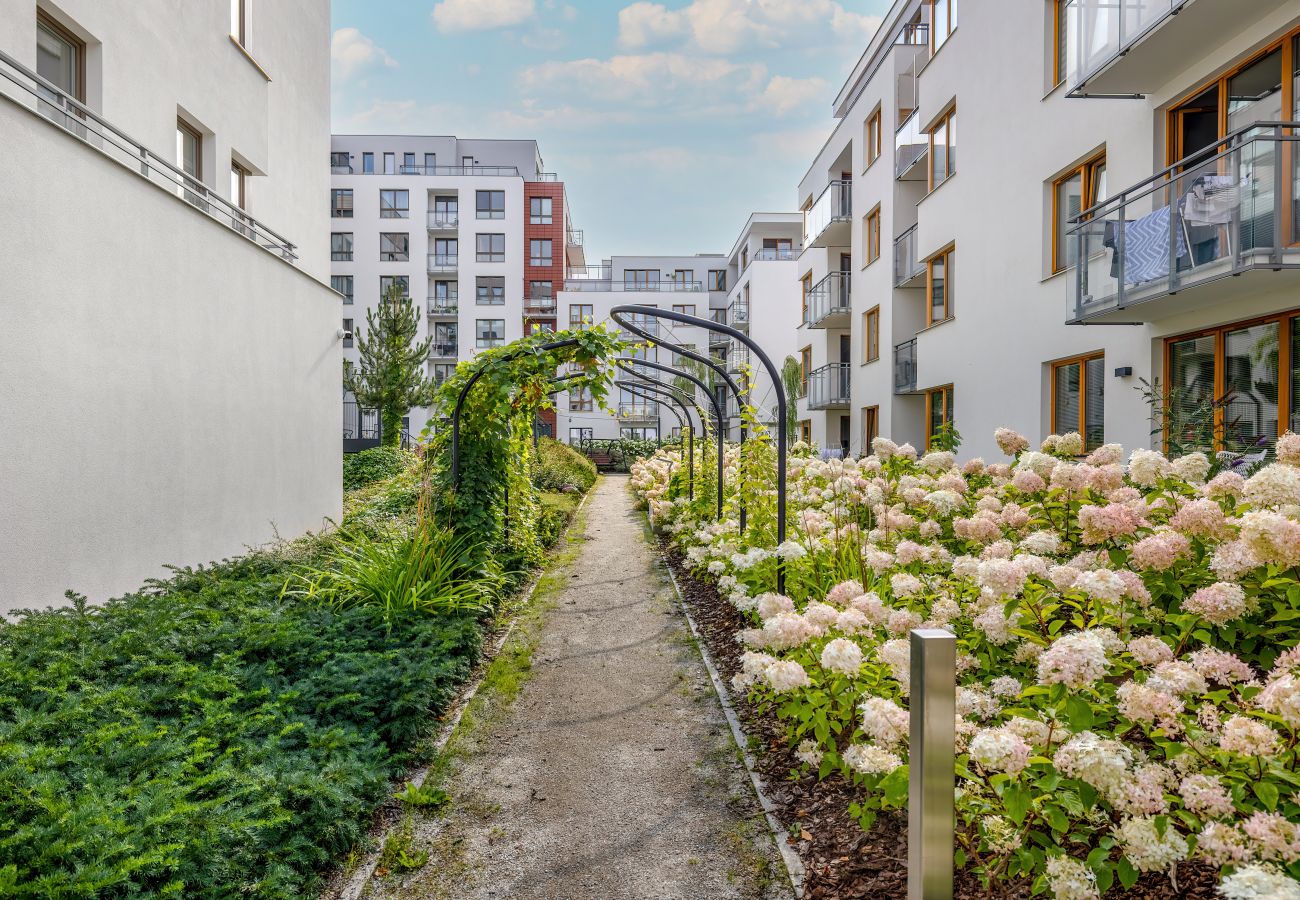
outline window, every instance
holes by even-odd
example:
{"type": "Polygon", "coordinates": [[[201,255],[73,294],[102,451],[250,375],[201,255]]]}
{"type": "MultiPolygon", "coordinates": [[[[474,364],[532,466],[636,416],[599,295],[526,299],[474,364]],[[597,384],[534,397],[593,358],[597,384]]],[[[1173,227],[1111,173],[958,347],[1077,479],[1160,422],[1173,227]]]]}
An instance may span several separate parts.
{"type": "Polygon", "coordinates": [[[590,387],[569,388],[569,410],[576,412],[589,412],[594,410],[594,402],[590,387]]]}
{"type": "Polygon", "coordinates": [[[335,172],[344,173],[351,171],[350,164],[350,154],[346,151],[331,151],[330,155],[331,167],[335,172]]]}
{"type": "Polygon", "coordinates": [[[481,262],[505,262],[505,234],[476,234],[476,261],[481,262]]]}
{"type": "Polygon", "coordinates": [[[801,391],[800,396],[806,396],[809,378],[812,368],[812,348],[809,346],[801,349],[800,353],[801,375],[801,391]]]}
{"type": "Polygon", "coordinates": [[[435,323],[434,332],[434,355],[449,356],[456,355],[458,348],[458,325],[454,323],[435,323]]]}
{"type": "Polygon", "coordinates": [[[363,152],[362,157],[362,170],[363,174],[374,174],[374,152],[363,152]]]}
{"type": "Polygon", "coordinates": [[[530,200],[530,224],[553,224],[552,206],[553,200],[549,197],[532,197],[530,200]]]}
{"type": "Polygon", "coordinates": [[[569,327],[572,329],[578,329],[588,326],[594,319],[594,308],[592,304],[571,304],[569,307],[569,327]]]}
{"type": "Polygon", "coordinates": [[[1068,21],[1073,3],[1069,0],[1053,0],[1054,9],[1053,18],[1053,57],[1052,84],[1057,85],[1063,82],[1076,67],[1071,55],[1072,44],[1069,38],[1068,21]]]}
{"type": "Polygon", "coordinates": [[[799,428],[800,440],[807,444],[812,444],[812,435],[811,420],[801,420],[799,423],[799,428]]]}
{"type": "Polygon", "coordinates": [[[403,174],[417,174],[416,161],[416,156],[414,152],[404,152],[403,157],[403,174]]]}
{"type": "Polygon", "coordinates": [[[380,298],[385,299],[388,297],[390,290],[396,290],[397,296],[403,299],[409,298],[409,277],[405,275],[398,275],[394,276],[379,276],[380,288],[380,298]]]}
{"type": "Polygon", "coordinates": [[[953,389],[952,385],[942,387],[926,391],[926,426],[925,445],[929,449],[934,439],[945,425],[950,425],[953,421],[953,389]]]}
{"type": "Polygon", "coordinates": [[[880,307],[876,306],[863,314],[864,354],[864,363],[869,363],[875,361],[879,358],[879,335],[880,307]]]}
{"type": "Polygon", "coordinates": [[[248,29],[248,15],[247,0],[231,0],[231,15],[230,36],[236,40],[242,47],[247,47],[248,29]]]}
{"type": "Polygon", "coordinates": [[[931,163],[929,174],[929,189],[933,190],[955,173],[955,155],[956,149],[955,126],[956,109],[953,107],[941,117],[929,131],[929,150],[931,163]]]}
{"type": "Polygon", "coordinates": [[[529,282],[529,299],[544,305],[550,305],[553,300],[553,286],[550,281],[540,280],[533,280],[529,282]]]}
{"type": "Polygon", "coordinates": [[[865,217],[864,226],[864,235],[866,264],[870,266],[880,255],[881,236],[880,225],[881,212],[879,204],[865,217]]]}
{"type": "Polygon", "coordinates": [[[472,169],[475,164],[475,161],[473,156],[466,155],[461,157],[461,164],[464,169],[472,169]]]}
{"type": "Polygon", "coordinates": [[[481,219],[505,219],[505,191],[479,190],[476,194],[476,218],[481,219]]]}
{"type": "Polygon", "coordinates": [[[353,189],[331,189],[331,217],[338,218],[353,218],[353,189]]]}
{"type": "Polygon", "coordinates": [[[726,270],[709,270],[708,275],[707,289],[710,291],[723,291],[727,290],[727,285],[726,270]]]}
{"type": "Polygon", "coordinates": [[[458,240],[435,238],[431,262],[434,266],[455,266],[458,262],[458,240]]]}
{"type": "Polygon", "coordinates": [[[954,248],[950,247],[927,260],[927,326],[948,320],[953,314],[953,278],[954,248]]]}
{"type": "Polygon", "coordinates": [[[380,190],[380,218],[409,218],[409,192],[405,190],[380,190]]]}
{"type": "MultiPolygon", "coordinates": [[[[84,44],[60,25],[38,12],[37,27],[37,73],[64,93],[83,103],[85,102],[85,63],[84,44]]],[[[55,100],[50,92],[37,88],[42,97],[51,101],[55,100]]],[[[46,114],[54,114],[55,109],[46,114]]]]}
{"type": "Polygon", "coordinates": [[[343,295],[343,301],[344,305],[352,305],[354,300],[354,276],[350,275],[331,275],[331,287],[337,292],[343,295]]]}
{"type": "Polygon", "coordinates": [[[504,342],[505,319],[477,319],[476,324],[476,347],[481,349],[501,346],[504,342]]]}
{"type": "Polygon", "coordinates": [[[395,174],[396,169],[395,160],[395,154],[391,152],[385,152],[383,155],[383,174],[395,174]]]}
{"type": "Polygon", "coordinates": [[[247,171],[238,163],[232,160],[230,171],[230,202],[240,210],[247,210],[247,171]]]}
{"type": "Polygon", "coordinates": [[[1100,353],[1054,363],[1051,369],[1051,430],[1053,434],[1076,432],[1083,437],[1085,451],[1092,451],[1104,443],[1104,356],[1100,353]]]}
{"type": "Polygon", "coordinates": [[[535,266],[551,266],[553,258],[552,255],[552,239],[530,239],[530,255],[529,264],[535,266]]]}
{"type": "Polygon", "coordinates": [[[354,319],[345,317],[342,321],[342,327],[344,332],[343,343],[343,347],[350,348],[354,346],[354,319]]]}
{"type": "Polygon", "coordinates": [[[196,182],[202,182],[202,137],[195,129],[183,120],[177,119],[177,165],[196,182]]]}
{"type": "Polygon", "coordinates": [[[551,322],[545,322],[533,321],[528,323],[528,328],[527,333],[530,335],[540,333],[555,333],[555,325],[551,322]]]}
{"type": "Polygon", "coordinates": [[[424,174],[431,175],[436,174],[436,153],[424,153],[424,174]]]}
{"type": "Polygon", "coordinates": [[[458,283],[442,280],[434,282],[434,304],[436,308],[447,310],[456,310],[458,303],[458,283]]]}
{"type": "Polygon", "coordinates": [[[862,448],[863,453],[872,453],[872,443],[879,435],[879,406],[870,406],[862,408],[863,441],[862,448]]]}
{"type": "Polygon", "coordinates": [[[433,375],[435,386],[441,386],[445,381],[454,376],[456,368],[456,364],[452,363],[435,363],[433,367],[433,375]]]}
{"type": "Polygon", "coordinates": [[[694,274],[692,269],[675,269],[673,279],[674,284],[680,287],[688,287],[692,285],[694,281],[694,274]]]}
{"type": "Polygon", "coordinates": [[[692,316],[696,315],[696,304],[672,304],[672,311],[692,316]]]}
{"type": "Polygon", "coordinates": [[[624,274],[624,288],[646,288],[652,285],[657,286],[660,280],[660,274],[659,270],[625,269],[624,274]]]}
{"type": "Polygon", "coordinates": [[[1075,168],[1054,182],[1052,217],[1053,241],[1052,271],[1057,272],[1074,265],[1077,260],[1076,241],[1070,238],[1071,221],[1083,211],[1106,198],[1106,161],[1104,153],[1075,168]]]}
{"type": "Polygon", "coordinates": [[[808,322],[808,300],[812,287],[812,274],[810,272],[801,279],[801,307],[802,311],[801,318],[804,322],[808,322]]]}
{"type": "Polygon", "coordinates": [[[331,261],[351,261],[353,257],[353,233],[336,233],[331,233],[331,261]]]}
{"type": "Polygon", "coordinates": [[[878,107],[868,118],[865,127],[865,153],[868,168],[881,155],[881,111],[878,107]]]}
{"type": "Polygon", "coordinates": [[[380,253],[379,258],[381,262],[399,262],[409,261],[409,235],[405,233],[380,233],[380,253]]]}
{"type": "Polygon", "coordinates": [[[931,53],[935,52],[945,43],[957,26],[957,6],[958,0],[930,0],[932,7],[932,11],[930,23],[931,45],[931,53]]]}
{"type": "Polygon", "coordinates": [[[497,276],[477,276],[476,281],[476,304],[481,305],[504,305],[505,301],[504,293],[505,285],[505,277],[497,276]]]}

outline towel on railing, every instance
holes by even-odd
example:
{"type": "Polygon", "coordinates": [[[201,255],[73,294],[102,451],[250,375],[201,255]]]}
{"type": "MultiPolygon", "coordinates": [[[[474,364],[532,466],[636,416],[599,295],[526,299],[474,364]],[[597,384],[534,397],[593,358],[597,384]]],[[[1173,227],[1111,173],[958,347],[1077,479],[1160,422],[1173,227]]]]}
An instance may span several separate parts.
{"type": "MultiPolygon", "coordinates": [[[[1131,286],[1167,277],[1170,273],[1170,207],[1164,206],[1126,225],[1124,232],[1124,284],[1131,286]]],[[[1180,228],[1173,235],[1175,242],[1175,256],[1180,259],[1187,256],[1187,248],[1180,228]]]]}

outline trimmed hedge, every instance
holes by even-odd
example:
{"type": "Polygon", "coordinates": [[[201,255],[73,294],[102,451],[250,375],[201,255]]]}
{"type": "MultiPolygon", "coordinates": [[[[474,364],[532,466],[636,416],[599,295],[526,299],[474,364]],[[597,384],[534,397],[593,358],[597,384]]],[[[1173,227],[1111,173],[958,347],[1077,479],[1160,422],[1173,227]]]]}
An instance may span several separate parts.
{"type": "Polygon", "coordinates": [[[355,453],[345,454],[343,460],[343,486],[345,490],[353,490],[397,475],[407,468],[413,457],[411,452],[392,447],[374,447],[355,453]]]}

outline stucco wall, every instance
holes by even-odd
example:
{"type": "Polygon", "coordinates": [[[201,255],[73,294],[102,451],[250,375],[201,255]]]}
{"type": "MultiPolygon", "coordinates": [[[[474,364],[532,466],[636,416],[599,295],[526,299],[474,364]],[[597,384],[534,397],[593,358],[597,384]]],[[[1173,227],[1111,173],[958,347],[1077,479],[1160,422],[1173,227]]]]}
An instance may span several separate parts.
{"type": "Polygon", "coordinates": [[[0,128],[9,157],[23,162],[0,173],[0,301],[6,328],[5,352],[0,353],[0,403],[6,414],[0,433],[0,610],[57,603],[67,587],[98,600],[137,587],[145,577],[164,575],[163,564],[197,564],[281,537],[293,537],[341,515],[338,299],[328,288],[23,108],[0,98],[0,128]]]}

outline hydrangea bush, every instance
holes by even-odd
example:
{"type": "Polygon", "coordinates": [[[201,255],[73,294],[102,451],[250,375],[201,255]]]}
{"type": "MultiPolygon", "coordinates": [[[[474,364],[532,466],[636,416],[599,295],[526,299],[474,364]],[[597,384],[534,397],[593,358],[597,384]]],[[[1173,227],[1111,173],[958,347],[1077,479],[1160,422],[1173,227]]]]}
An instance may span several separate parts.
{"type": "MultiPolygon", "coordinates": [[[[1150,451],[1106,445],[1085,456],[1079,434],[1052,436],[1036,450],[1019,434],[1000,429],[996,440],[1010,462],[965,461],[877,439],[868,458],[825,461],[794,454],[789,462],[789,537],[778,547],[763,527],[740,533],[733,496],[722,521],[681,497],[682,457],[665,451],[633,467],[632,487],[699,576],[708,578],[753,625],[739,636],[747,649],[733,686],[780,716],[806,773],[849,779],[861,789],[851,812],[868,828],[879,810],[907,803],[909,630],[923,626],[949,629],[957,637],[958,862],[989,880],[1029,878],[1035,893],[1080,900],[1134,884],[1143,872],[1167,873],[1177,891],[1178,864],[1196,857],[1222,870],[1220,893],[1226,898],[1300,898],[1300,773],[1296,772],[1300,724],[1300,435],[1278,439],[1275,461],[1249,477],[1213,469],[1200,453],[1172,460],[1150,451]],[[787,593],[774,594],[778,562],[787,571],[787,593]]],[[[728,483],[742,461],[728,449],[728,483]]]]}

